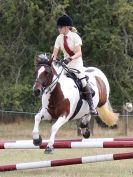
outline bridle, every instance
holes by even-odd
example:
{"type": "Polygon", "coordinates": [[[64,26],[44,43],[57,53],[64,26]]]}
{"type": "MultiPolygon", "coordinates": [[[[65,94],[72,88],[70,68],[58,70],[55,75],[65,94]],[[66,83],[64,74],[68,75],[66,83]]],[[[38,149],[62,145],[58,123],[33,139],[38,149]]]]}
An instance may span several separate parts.
{"type": "Polygon", "coordinates": [[[53,77],[51,77],[53,73],[52,72],[52,68],[48,65],[44,64],[42,65],[43,64],[39,65],[39,67],[44,66],[45,68],[45,66],[49,67],[49,72],[50,70],[49,74],[48,74],[46,79],[45,80],[39,79],[41,78],[36,78],[35,82],[37,82],[41,84],[42,86],[43,88],[43,86],[46,87],[47,86],[47,82],[48,84],[52,78],[53,77]]]}
{"type": "Polygon", "coordinates": [[[35,81],[36,84],[36,82],[42,85],[40,86],[42,87],[41,90],[41,96],[45,91],[46,94],[51,91],[52,91],[52,89],[56,84],[60,77],[64,69],[63,66],[61,71],[57,76],[51,83],[52,84],[47,84],[49,83],[50,83],[50,82],[53,78],[53,70],[51,66],[45,64],[41,65],[43,64],[39,65],[42,66],[47,67],[45,66],[49,67],[49,71],[51,72],[48,72],[47,77],[45,80],[43,80],[39,78],[38,77],[35,81]]]}
{"type": "MultiPolygon", "coordinates": [[[[62,68],[60,72],[54,80],[52,81],[54,74],[53,73],[53,69],[51,65],[45,64],[41,63],[43,64],[38,64],[39,67],[44,66],[44,67],[48,67],[49,69],[49,71],[47,75],[46,80],[43,80],[39,78],[38,78],[34,81],[38,83],[41,85],[41,95],[43,95],[44,91],[46,95],[49,91],[50,93],[58,81],[64,69],[68,74],[69,76],[70,74],[70,72],[79,73],[81,72],[73,68],[69,68],[64,64],[62,60],[58,60],[56,61],[61,67],[62,65],[62,68]],[[50,83],[51,80],[52,82],[50,83]]],[[[83,77],[82,79],[84,79],[83,77]]]]}

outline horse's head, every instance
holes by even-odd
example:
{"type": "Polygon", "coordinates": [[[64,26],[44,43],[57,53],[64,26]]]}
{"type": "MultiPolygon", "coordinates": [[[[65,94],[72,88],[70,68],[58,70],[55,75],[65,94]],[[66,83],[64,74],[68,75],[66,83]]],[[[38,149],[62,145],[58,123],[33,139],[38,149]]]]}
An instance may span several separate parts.
{"type": "Polygon", "coordinates": [[[36,96],[40,96],[43,92],[43,90],[49,86],[52,82],[54,75],[54,73],[52,65],[52,60],[48,54],[44,53],[45,54],[41,54],[37,55],[36,60],[36,79],[33,87],[33,91],[35,95],[36,96]]]}

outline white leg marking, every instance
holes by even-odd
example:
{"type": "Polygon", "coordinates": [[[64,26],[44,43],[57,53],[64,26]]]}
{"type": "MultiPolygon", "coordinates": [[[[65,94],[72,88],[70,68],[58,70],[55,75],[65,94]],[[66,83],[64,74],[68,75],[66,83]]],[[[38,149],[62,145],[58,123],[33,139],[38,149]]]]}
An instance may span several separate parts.
{"type": "Polygon", "coordinates": [[[48,145],[49,147],[53,147],[54,142],[55,138],[55,136],[60,127],[68,121],[64,115],[63,117],[59,117],[58,119],[52,127],[52,130],[48,145]]]}
{"type": "Polygon", "coordinates": [[[45,110],[43,107],[40,112],[35,115],[35,120],[34,127],[32,133],[33,139],[39,139],[39,125],[42,117],[44,116],[45,110]]]}

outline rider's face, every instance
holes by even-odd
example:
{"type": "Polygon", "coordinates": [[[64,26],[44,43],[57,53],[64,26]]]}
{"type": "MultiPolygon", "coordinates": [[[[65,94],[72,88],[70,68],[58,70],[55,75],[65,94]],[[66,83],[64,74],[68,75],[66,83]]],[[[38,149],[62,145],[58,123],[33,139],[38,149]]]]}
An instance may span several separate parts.
{"type": "Polygon", "coordinates": [[[65,26],[61,27],[58,27],[58,30],[60,34],[66,34],[69,30],[69,28],[65,26]]]}

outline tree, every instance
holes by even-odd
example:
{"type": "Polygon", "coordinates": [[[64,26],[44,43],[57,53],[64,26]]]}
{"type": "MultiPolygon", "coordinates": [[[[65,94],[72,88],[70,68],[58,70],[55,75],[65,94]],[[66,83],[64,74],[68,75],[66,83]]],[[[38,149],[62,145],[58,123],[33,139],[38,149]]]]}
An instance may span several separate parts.
{"type": "Polygon", "coordinates": [[[110,0],[105,1],[105,0],[91,0],[89,1],[84,1],[76,3],[78,1],[72,1],[68,9],[69,14],[75,14],[74,17],[75,24],[79,29],[80,32],[83,39],[83,52],[86,65],[93,65],[101,68],[105,72],[108,77],[111,87],[111,100],[114,105],[121,105],[125,101],[133,101],[132,95],[133,91],[132,87],[133,81],[129,74],[133,69],[133,2],[125,0],[120,0],[116,1],[110,0]]]}
{"type": "Polygon", "coordinates": [[[37,52],[44,51],[51,52],[54,44],[55,39],[58,33],[56,29],[56,19],[62,14],[66,13],[72,17],[75,25],[78,29],[83,40],[83,56],[85,65],[92,65],[100,68],[104,71],[108,78],[111,86],[111,102],[115,105],[123,105],[123,102],[127,101],[133,101],[132,95],[133,91],[132,87],[133,81],[133,25],[133,2],[130,0],[88,0],[90,1],[84,0],[83,1],[77,0],[65,0],[61,1],[51,0],[18,0],[20,1],[12,0],[1,0],[0,3],[0,67],[0,108],[10,107],[13,109],[24,111],[35,111],[38,109],[40,100],[37,101],[32,94],[32,87],[34,80],[34,58],[37,52]]]}

